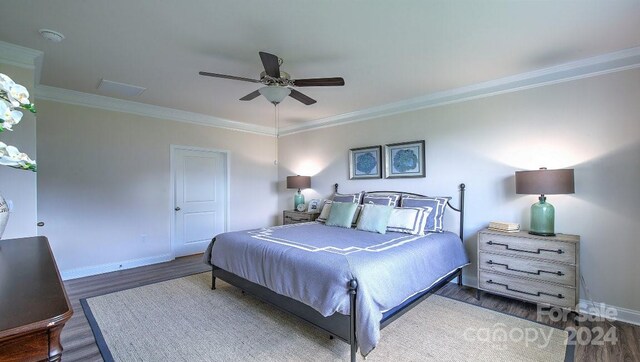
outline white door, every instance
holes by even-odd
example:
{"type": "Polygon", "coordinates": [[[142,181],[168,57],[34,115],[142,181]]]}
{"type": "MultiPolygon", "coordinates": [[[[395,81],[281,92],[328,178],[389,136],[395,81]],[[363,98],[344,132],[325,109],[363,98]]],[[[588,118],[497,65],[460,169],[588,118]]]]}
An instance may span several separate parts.
{"type": "Polygon", "coordinates": [[[174,179],[174,225],[172,239],[172,247],[176,256],[184,256],[203,252],[213,237],[218,234],[227,231],[227,187],[227,154],[223,152],[173,147],[172,152],[174,179]]]}

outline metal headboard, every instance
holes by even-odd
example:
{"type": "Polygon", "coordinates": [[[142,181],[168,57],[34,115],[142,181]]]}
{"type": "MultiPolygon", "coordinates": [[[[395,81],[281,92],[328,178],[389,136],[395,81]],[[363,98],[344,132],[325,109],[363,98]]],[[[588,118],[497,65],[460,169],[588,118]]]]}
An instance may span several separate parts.
{"type": "MultiPolygon", "coordinates": [[[[465,189],[466,187],[464,183],[460,183],[459,186],[459,207],[457,208],[452,205],[450,201],[447,202],[447,206],[456,212],[460,213],[459,220],[459,236],[464,243],[464,203],[465,189]]],[[[421,197],[428,197],[430,196],[415,193],[399,191],[367,191],[367,193],[383,193],[398,194],[402,194],[421,197]]],[[[338,193],[339,184],[335,182],[334,187],[334,192],[338,193]]]]}

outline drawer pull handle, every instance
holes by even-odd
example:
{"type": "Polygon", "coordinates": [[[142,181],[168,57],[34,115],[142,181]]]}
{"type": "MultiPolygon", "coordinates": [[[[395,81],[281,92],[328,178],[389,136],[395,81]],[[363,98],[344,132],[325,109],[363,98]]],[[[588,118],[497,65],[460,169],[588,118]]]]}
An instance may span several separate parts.
{"type": "Polygon", "coordinates": [[[565,252],[561,249],[554,250],[552,249],[544,249],[538,248],[537,251],[532,251],[520,249],[512,248],[507,244],[494,242],[490,240],[486,243],[489,245],[494,245],[503,246],[508,250],[512,251],[529,253],[536,254],[541,254],[542,251],[558,253],[558,254],[562,254],[565,252]]]}
{"type": "Polygon", "coordinates": [[[538,297],[542,295],[545,295],[555,297],[559,299],[564,299],[565,297],[561,294],[552,294],[544,292],[539,292],[533,293],[511,288],[508,284],[506,284],[495,282],[490,279],[486,282],[489,284],[493,284],[497,285],[504,286],[507,290],[524,294],[538,297]]]}
{"type": "Polygon", "coordinates": [[[523,270],[511,268],[508,264],[499,263],[491,261],[490,259],[487,263],[491,265],[497,265],[506,267],[507,270],[519,272],[534,275],[539,275],[542,273],[546,273],[560,276],[564,276],[565,275],[563,272],[559,271],[556,272],[543,270],[539,270],[536,272],[534,272],[523,270]]]}

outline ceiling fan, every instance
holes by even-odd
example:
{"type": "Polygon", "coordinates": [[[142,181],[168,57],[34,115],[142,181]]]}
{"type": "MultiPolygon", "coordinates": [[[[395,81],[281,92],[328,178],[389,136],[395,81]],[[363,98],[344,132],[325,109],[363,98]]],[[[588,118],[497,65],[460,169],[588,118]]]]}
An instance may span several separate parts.
{"type": "Polygon", "coordinates": [[[282,59],[272,54],[264,52],[258,52],[264,67],[264,71],[260,75],[260,79],[258,80],[243,77],[199,71],[200,75],[264,84],[266,86],[246,95],[239,100],[246,101],[252,100],[262,94],[272,103],[277,104],[288,95],[306,105],[316,104],[315,100],[300,92],[290,87],[332,86],[343,86],[345,83],[342,77],[322,78],[291,79],[289,74],[279,69],[283,62],[282,59]]]}

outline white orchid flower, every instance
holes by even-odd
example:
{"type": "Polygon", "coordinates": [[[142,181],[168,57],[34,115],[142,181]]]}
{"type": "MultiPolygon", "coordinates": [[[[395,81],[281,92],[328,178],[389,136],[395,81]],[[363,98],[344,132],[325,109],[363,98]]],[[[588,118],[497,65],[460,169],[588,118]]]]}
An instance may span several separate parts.
{"type": "Polygon", "coordinates": [[[4,144],[5,143],[0,142],[0,165],[4,165],[17,168],[27,169],[31,169],[35,170],[36,165],[35,161],[31,160],[28,155],[19,151],[16,147],[4,144]]]}
{"type": "Polygon", "coordinates": [[[0,100],[0,119],[4,120],[5,119],[4,117],[5,113],[9,112],[11,111],[11,107],[3,100],[0,100]]]}
{"type": "Polygon", "coordinates": [[[2,128],[12,131],[13,124],[14,125],[15,125],[19,123],[23,115],[22,112],[16,110],[12,110],[14,111],[9,112],[11,116],[6,118],[2,124],[2,128]]]}
{"type": "Polygon", "coordinates": [[[0,164],[14,167],[19,166],[19,160],[15,157],[20,154],[19,150],[13,146],[8,146],[5,144],[2,145],[5,147],[0,148],[0,164]]]}
{"type": "MultiPolygon", "coordinates": [[[[12,130],[12,127],[20,122],[23,116],[22,112],[15,109],[19,107],[28,110],[33,113],[36,112],[33,104],[30,104],[28,90],[23,86],[14,82],[11,78],[4,74],[0,73],[0,132],[5,129],[12,130]]],[[[4,165],[20,169],[27,170],[36,171],[37,167],[36,162],[30,159],[28,155],[19,151],[16,147],[0,142],[0,165],[4,165]]]]}
{"type": "Polygon", "coordinates": [[[4,128],[5,129],[12,130],[12,126],[18,124],[22,118],[23,114],[21,111],[15,110],[5,104],[5,102],[0,102],[0,119],[4,120],[0,125],[0,130],[4,128]]]}
{"type": "Polygon", "coordinates": [[[30,104],[28,90],[24,86],[17,84],[13,84],[10,88],[9,92],[7,94],[10,101],[14,107],[18,107],[21,104],[30,104]]]}
{"type": "Polygon", "coordinates": [[[11,86],[15,84],[15,83],[11,78],[6,75],[2,73],[0,73],[0,90],[1,90],[8,93],[10,90],[11,86]]]}

